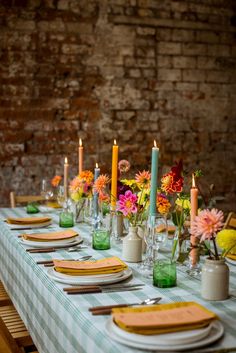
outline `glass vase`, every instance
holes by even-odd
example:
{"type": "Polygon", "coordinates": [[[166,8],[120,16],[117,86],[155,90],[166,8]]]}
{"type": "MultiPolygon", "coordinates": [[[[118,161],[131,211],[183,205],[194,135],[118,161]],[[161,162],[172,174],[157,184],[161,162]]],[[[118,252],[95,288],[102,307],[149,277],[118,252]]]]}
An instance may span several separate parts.
{"type": "Polygon", "coordinates": [[[82,198],[76,202],[75,209],[75,222],[78,223],[84,222],[84,212],[86,200],[86,198],[82,198]]]}
{"type": "Polygon", "coordinates": [[[186,261],[188,258],[189,251],[188,250],[188,235],[183,227],[177,227],[176,230],[174,237],[174,241],[172,253],[172,259],[175,259],[177,263],[177,265],[184,265],[186,261]]]}
{"type": "Polygon", "coordinates": [[[176,271],[176,262],[169,259],[162,259],[155,261],[153,269],[153,285],[160,288],[168,288],[176,286],[176,278],[177,280],[176,271]]]}

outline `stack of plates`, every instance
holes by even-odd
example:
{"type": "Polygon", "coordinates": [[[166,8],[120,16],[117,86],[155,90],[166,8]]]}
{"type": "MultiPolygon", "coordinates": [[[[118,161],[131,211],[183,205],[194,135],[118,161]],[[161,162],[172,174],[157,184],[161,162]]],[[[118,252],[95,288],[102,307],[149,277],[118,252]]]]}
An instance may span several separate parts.
{"type": "Polygon", "coordinates": [[[20,239],[20,242],[23,244],[33,248],[45,248],[52,247],[56,248],[65,247],[71,247],[81,243],[84,240],[80,237],[82,236],[78,236],[68,239],[59,240],[47,241],[40,241],[26,240],[23,238],[20,239]]]}
{"type": "Polygon", "coordinates": [[[199,329],[164,334],[154,335],[143,335],[130,333],[119,328],[113,321],[110,317],[106,325],[106,329],[109,337],[120,343],[133,348],[143,349],[146,351],[152,350],[159,351],[179,351],[190,350],[211,344],[217,340],[223,335],[224,329],[222,324],[217,320],[210,323],[207,327],[199,329]]]}
{"type": "Polygon", "coordinates": [[[227,262],[233,265],[236,265],[236,260],[231,259],[227,257],[226,258],[226,262],[227,262]]]}
{"type": "Polygon", "coordinates": [[[69,275],[61,273],[60,273],[54,270],[54,268],[50,268],[49,267],[48,272],[49,277],[58,282],[66,284],[75,285],[90,285],[88,284],[97,285],[101,285],[108,284],[117,283],[126,279],[132,275],[132,270],[129,268],[123,271],[116,273],[97,275],[79,276],[81,275],[69,275]]]}

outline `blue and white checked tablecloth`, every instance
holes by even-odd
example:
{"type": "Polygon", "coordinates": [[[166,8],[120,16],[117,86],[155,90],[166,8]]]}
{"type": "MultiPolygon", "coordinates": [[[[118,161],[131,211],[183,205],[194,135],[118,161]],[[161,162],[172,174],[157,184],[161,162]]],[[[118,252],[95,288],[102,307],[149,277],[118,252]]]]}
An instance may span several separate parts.
{"type": "MultiPolygon", "coordinates": [[[[22,232],[10,229],[3,221],[8,216],[25,216],[26,214],[23,208],[8,209],[0,209],[0,276],[11,298],[27,327],[40,353],[118,353],[145,352],[145,351],[128,348],[111,340],[106,332],[105,326],[108,316],[92,316],[88,310],[90,306],[115,304],[125,302],[129,303],[142,301],[147,298],[160,296],[163,298],[162,303],[177,301],[195,301],[205,306],[220,316],[225,329],[225,336],[212,347],[219,348],[236,347],[236,266],[230,265],[230,298],[224,301],[216,302],[207,302],[200,297],[200,280],[188,277],[183,270],[178,270],[177,279],[178,284],[176,288],[162,289],[152,286],[152,280],[144,277],[139,273],[137,264],[130,264],[133,270],[134,276],[131,282],[147,284],[142,290],[126,292],[105,293],[69,296],[62,291],[63,285],[55,282],[47,276],[47,268],[36,264],[36,261],[57,258],[76,258],[78,253],[69,253],[64,250],[46,254],[31,254],[25,251],[25,247],[21,245],[18,235],[22,232]]],[[[121,256],[120,246],[114,245],[109,251],[96,251],[90,248],[79,251],[80,256],[89,254],[96,258],[101,258],[105,256],[121,256]]],[[[79,225],[75,227],[85,240],[90,238],[90,232],[87,225],[79,225]]],[[[58,229],[58,214],[50,214],[54,221],[51,230],[58,229]]]]}

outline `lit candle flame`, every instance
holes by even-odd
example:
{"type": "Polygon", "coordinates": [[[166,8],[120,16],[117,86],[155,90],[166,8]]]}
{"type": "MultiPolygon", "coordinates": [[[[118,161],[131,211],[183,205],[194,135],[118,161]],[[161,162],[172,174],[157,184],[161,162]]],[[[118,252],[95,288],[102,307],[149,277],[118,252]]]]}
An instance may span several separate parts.
{"type": "Polygon", "coordinates": [[[156,140],[154,140],[154,146],[156,149],[157,145],[156,140]]]}
{"type": "Polygon", "coordinates": [[[116,139],[114,139],[114,145],[116,145],[116,139]]]}
{"type": "Polygon", "coordinates": [[[81,148],[82,144],[82,140],[83,139],[79,138],[79,145],[81,148]]]}
{"type": "Polygon", "coordinates": [[[193,173],[192,176],[192,188],[196,188],[195,177],[193,173]]]}
{"type": "Polygon", "coordinates": [[[96,163],[96,168],[98,168],[98,163],[96,163]]]}
{"type": "Polygon", "coordinates": [[[68,160],[66,156],[65,159],[65,164],[68,164],[68,160]]]}

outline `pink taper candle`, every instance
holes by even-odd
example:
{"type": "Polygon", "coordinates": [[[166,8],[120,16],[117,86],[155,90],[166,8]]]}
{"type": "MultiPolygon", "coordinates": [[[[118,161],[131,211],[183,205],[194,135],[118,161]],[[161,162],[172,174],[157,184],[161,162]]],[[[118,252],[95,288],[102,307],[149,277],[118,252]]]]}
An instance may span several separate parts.
{"type": "Polygon", "coordinates": [[[83,168],[83,150],[82,141],[80,137],[79,141],[78,154],[78,173],[80,174],[82,172],[83,168]]]}
{"type": "MultiPolygon", "coordinates": [[[[198,188],[196,187],[194,173],[192,176],[192,186],[190,192],[191,211],[190,216],[190,226],[192,230],[192,225],[194,220],[197,215],[198,209],[198,188]]],[[[194,267],[198,261],[198,249],[195,247],[198,245],[199,239],[192,234],[191,237],[191,244],[193,248],[192,249],[190,253],[191,263],[194,267]]]]}
{"type": "Polygon", "coordinates": [[[68,180],[69,166],[67,157],[65,157],[64,168],[64,196],[66,200],[68,197],[68,180]]]}

